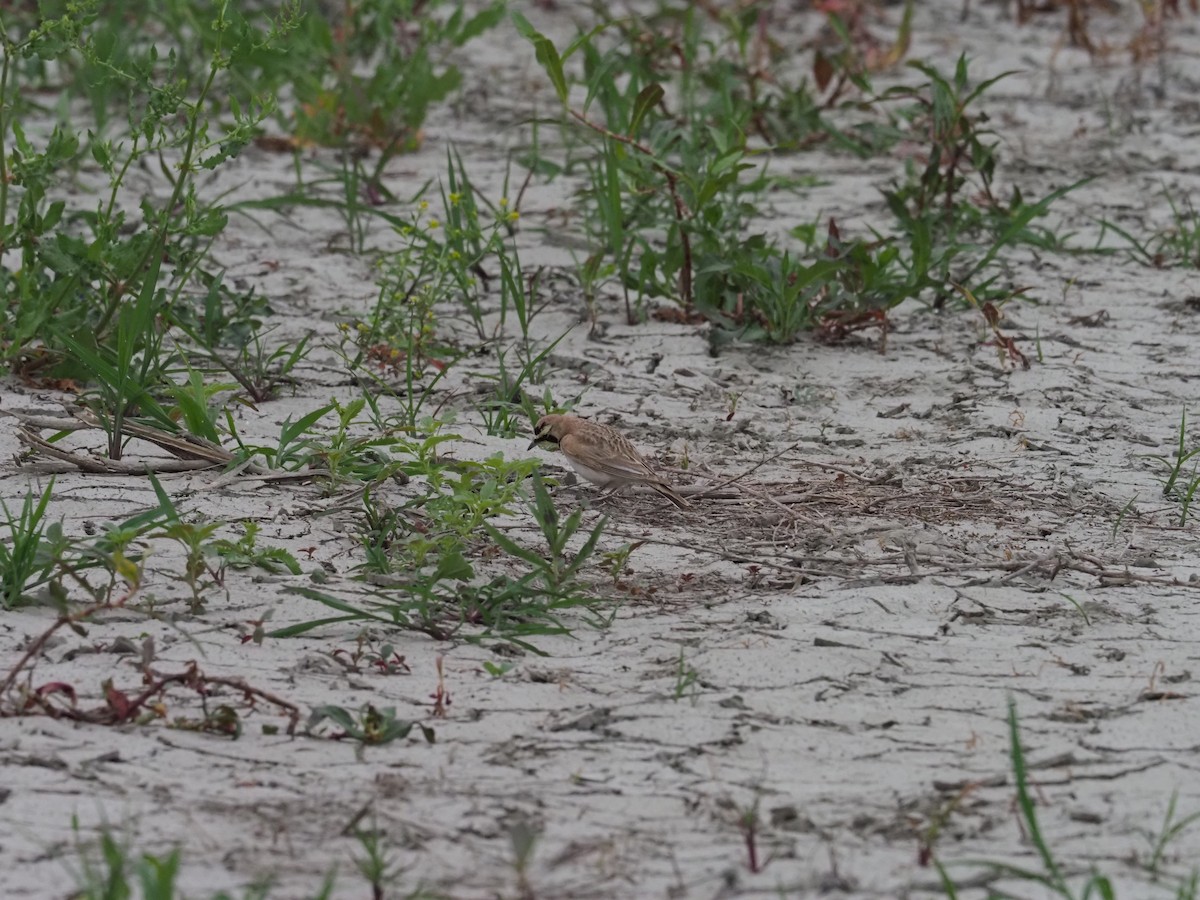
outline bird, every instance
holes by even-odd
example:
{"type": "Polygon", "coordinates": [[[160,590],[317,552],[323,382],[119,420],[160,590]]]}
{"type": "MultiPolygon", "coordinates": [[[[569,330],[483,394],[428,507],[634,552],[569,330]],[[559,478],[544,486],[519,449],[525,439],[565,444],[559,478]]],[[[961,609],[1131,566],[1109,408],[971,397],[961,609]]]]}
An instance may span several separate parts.
{"type": "Polygon", "coordinates": [[[687,501],[657,475],[628,439],[614,428],[571,415],[545,415],[537,421],[534,431],[534,438],[528,449],[532,449],[541,442],[556,443],[576,472],[588,481],[610,490],[611,495],[632,484],[645,484],[681,509],[689,509],[687,501]]]}

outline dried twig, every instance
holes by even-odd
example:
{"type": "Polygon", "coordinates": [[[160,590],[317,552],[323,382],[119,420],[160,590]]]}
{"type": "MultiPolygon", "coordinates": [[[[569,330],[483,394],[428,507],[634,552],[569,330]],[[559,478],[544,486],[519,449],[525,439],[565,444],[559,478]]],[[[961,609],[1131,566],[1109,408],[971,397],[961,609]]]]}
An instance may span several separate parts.
{"type": "Polygon", "coordinates": [[[720,482],[696,493],[686,493],[689,499],[703,497],[715,491],[743,480],[765,465],[779,458],[798,447],[801,442],[797,442],[769,456],[764,458],[747,470],[736,476],[720,482]]]}
{"type": "Polygon", "coordinates": [[[42,650],[53,635],[63,626],[77,627],[79,622],[86,620],[98,612],[124,607],[137,588],[132,589],[116,601],[107,600],[93,604],[72,614],[63,613],[37,638],[33,640],[0,685],[0,702],[2,702],[20,674],[34,657],[42,650]]]}
{"type": "Polygon", "coordinates": [[[24,427],[18,427],[17,432],[18,440],[39,454],[68,463],[83,471],[100,474],[144,475],[148,472],[181,472],[212,468],[220,463],[195,459],[154,459],[135,461],[116,460],[72,453],[48,442],[24,427]]]}
{"type": "MultiPolygon", "coordinates": [[[[172,454],[176,459],[145,459],[138,461],[115,460],[69,451],[46,440],[36,433],[41,429],[61,432],[93,429],[104,430],[104,423],[90,410],[69,408],[69,416],[47,416],[2,409],[0,413],[18,419],[17,436],[20,442],[37,454],[65,462],[83,471],[99,474],[142,475],[152,472],[182,472],[229,466],[236,461],[234,454],[220,445],[186,432],[173,433],[135,422],[125,422],[123,428],[129,436],[152,443],[172,454]]],[[[238,471],[266,479],[282,477],[295,478],[297,473],[279,473],[250,461],[244,461],[238,471]]]]}

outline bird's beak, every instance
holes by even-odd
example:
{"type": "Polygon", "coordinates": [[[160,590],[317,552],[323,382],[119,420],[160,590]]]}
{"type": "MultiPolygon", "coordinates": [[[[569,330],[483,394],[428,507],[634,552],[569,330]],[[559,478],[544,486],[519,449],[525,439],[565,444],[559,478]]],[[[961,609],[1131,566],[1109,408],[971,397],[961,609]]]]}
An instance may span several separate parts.
{"type": "Polygon", "coordinates": [[[535,448],[539,442],[539,438],[535,437],[528,446],[527,451],[535,448]]]}

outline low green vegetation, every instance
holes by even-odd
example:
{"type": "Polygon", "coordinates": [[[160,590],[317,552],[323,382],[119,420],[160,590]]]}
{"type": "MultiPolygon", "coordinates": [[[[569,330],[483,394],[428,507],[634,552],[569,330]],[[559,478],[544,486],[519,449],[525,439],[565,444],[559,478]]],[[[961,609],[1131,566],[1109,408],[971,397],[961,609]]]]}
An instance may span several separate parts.
{"type": "Polygon", "coordinates": [[[1142,264],[1156,268],[1183,267],[1200,268],[1200,217],[1188,194],[1170,190],[1164,184],[1162,194],[1171,211],[1171,223],[1154,231],[1149,237],[1143,238],[1107,219],[1101,223],[1105,231],[1112,231],[1127,243],[1130,256],[1142,264]]]}
{"type": "MultiPolygon", "coordinates": [[[[1038,896],[1057,897],[1063,900],[1115,899],[1126,895],[1117,892],[1114,877],[1103,873],[1098,866],[1087,872],[1071,871],[1061,863],[1053,848],[1052,837],[1044,833],[1037,813],[1040,794],[1031,782],[1020,731],[1015,702],[1010,698],[1008,706],[1009,750],[1016,791],[1015,806],[1020,826],[1035,858],[1036,866],[1026,866],[1006,862],[981,860],[944,865],[930,847],[930,854],[947,898],[954,900],[962,895],[952,873],[962,866],[988,873],[986,883],[989,897],[1026,896],[1028,891],[1037,888],[1038,896]]],[[[1172,794],[1166,809],[1164,822],[1159,832],[1149,836],[1149,853],[1144,855],[1144,870],[1177,900],[1193,900],[1200,895],[1200,869],[1193,865],[1183,877],[1170,875],[1163,866],[1167,848],[1200,819],[1200,812],[1180,818],[1177,814],[1177,794],[1172,794]]],[[[1143,859],[1143,854],[1135,853],[1134,859],[1143,859]]]]}
{"type": "Polygon", "coordinates": [[[1156,455],[1149,457],[1159,465],[1163,484],[1162,495],[1178,505],[1178,526],[1183,527],[1188,521],[1193,501],[1200,486],[1200,444],[1189,447],[1189,437],[1187,431],[1187,417],[1186,409],[1181,413],[1176,446],[1171,456],[1156,455]]]}
{"type": "MultiPolygon", "coordinates": [[[[111,827],[99,828],[96,838],[86,838],[77,819],[71,825],[74,838],[73,855],[66,863],[76,882],[77,890],[72,896],[78,900],[174,900],[185,897],[202,897],[206,900],[265,900],[278,895],[274,888],[275,877],[266,875],[239,891],[217,891],[201,895],[180,890],[179,883],[187,870],[184,848],[179,847],[163,852],[136,851],[132,838],[117,835],[111,827]]],[[[365,890],[372,896],[402,898],[406,900],[433,900],[437,895],[419,887],[411,888],[412,878],[394,858],[397,854],[378,828],[355,828],[351,834],[360,849],[350,854],[351,865],[330,871],[305,900],[323,900],[335,896],[335,891],[353,885],[355,890],[365,890]]]]}
{"type": "MultiPolygon", "coordinates": [[[[1003,280],[1002,252],[1019,244],[1054,250],[1065,239],[1037,223],[1075,183],[1030,203],[1016,187],[1006,200],[992,193],[999,160],[998,143],[979,107],[1003,75],[974,83],[964,56],[949,75],[923,62],[909,64],[925,81],[877,91],[860,57],[849,50],[817,65],[815,80],[838,85],[823,105],[816,102],[821,86],[760,77],[749,64],[756,11],[710,17],[700,8],[664,8],[652,22],[606,20],[560,49],[516,13],[513,18],[535,52],[562,104],[563,159],[528,158],[534,172],[585,174],[576,202],[591,252],[581,264],[581,283],[612,280],[621,288],[630,322],[645,315],[650,302],[666,300],[720,324],[720,336],[786,342],[813,328],[838,336],[868,325],[886,330],[887,312],[909,299],[940,306],[967,288],[982,302],[1003,302],[1019,292],[1003,280]],[[853,238],[832,221],[794,226],[785,237],[764,230],[771,193],[803,190],[804,182],[773,177],[770,162],[787,152],[831,144],[855,155],[871,155],[905,144],[915,149],[883,196],[892,218],[853,238]],[[780,116],[785,96],[793,115],[780,116]]],[[[912,4],[908,5],[893,56],[907,43],[912,4]]]]}
{"type": "MultiPolygon", "coordinates": [[[[542,412],[572,408],[582,396],[554,396],[546,380],[563,333],[546,334],[539,317],[569,283],[591,318],[708,323],[714,354],[734,341],[794,342],[809,331],[834,341],[866,329],[884,340],[897,307],[977,307],[1013,359],[1029,360],[996,328],[999,307],[1037,292],[1012,277],[1013,262],[1031,252],[1081,252],[1053,222],[1054,206],[1084,181],[1038,194],[1008,178],[1002,140],[988,114],[989,95],[1011,72],[982,79],[966,55],[945,66],[908,59],[915,2],[888,10],[891,33],[869,32],[858,4],[830,4],[820,15],[831,39],[803,60],[764,33],[761,2],[711,4],[658,0],[635,13],[594,2],[572,38],[557,43],[501,1],[365,0],[354,4],[67,0],[6,6],[0,29],[0,363],[3,373],[78,397],[77,416],[104,434],[98,453],[65,458],[130,464],[154,486],[154,508],[79,535],[55,517],[55,478],[0,504],[0,612],[42,603],[56,618],[1,682],[3,712],[50,711],[18,679],[55,629],[81,631],[92,616],[119,608],[197,615],[221,608],[231,574],[250,568],[285,582],[284,596],[320,616],[274,628],[267,611],[246,640],[281,640],[346,625],[543,653],[550,640],[611,622],[632,544],[605,549],[606,519],[557,508],[536,461],[514,452],[464,460],[446,451],[470,426],[492,438],[519,438],[542,412]],[[500,175],[475,172],[451,145],[435,179],[416,185],[389,175],[398,158],[423,147],[426,117],[448,103],[468,108],[458,61],[477,37],[503,27],[551,85],[550,109],[526,110],[521,146],[500,175]],[[327,330],[295,335],[282,327],[287,298],[244,286],[220,261],[231,223],[263,229],[310,210],[330,210],[342,229],[324,250],[360,259],[375,281],[372,304],[329,312],[327,330]],[[264,539],[256,516],[221,522],[190,512],[137,457],[138,440],[239,475],[296,483],[347,518],[353,561],[338,578],[264,539]],[[776,204],[820,184],[820,158],[890,167],[868,218],[853,224],[826,216],[780,223],[776,204]],[[537,265],[522,232],[550,244],[557,227],[521,217],[527,186],[556,179],[567,187],[570,208],[558,211],[577,237],[570,266],[537,265]],[[271,196],[238,197],[239,159],[250,151],[283,154],[295,179],[271,196]],[[313,356],[334,359],[329,389],[304,409],[274,416],[270,404],[299,387],[313,356]],[[249,410],[279,425],[269,437],[253,436],[239,413],[249,410]],[[151,567],[156,551],[172,570],[151,567]]],[[[81,897],[174,896],[182,854],[135,856],[106,834],[81,872],[81,897]]],[[[1037,852],[1038,868],[980,865],[1064,897],[1112,896],[1110,880],[1065,876],[1039,829],[1013,709],[1009,715],[1019,814],[1037,852]]],[[[308,734],[372,748],[434,731],[385,705],[315,709],[308,734]]],[[[1167,192],[1173,221],[1146,237],[1104,222],[1147,265],[1200,266],[1200,229],[1192,202],[1167,192]]],[[[1173,455],[1159,458],[1164,490],[1186,526],[1200,478],[1184,415],[1173,455]]],[[[399,877],[380,845],[364,838],[360,869],[374,889],[399,877]]],[[[362,636],[354,658],[391,675],[405,666],[393,647],[362,636]]],[[[1196,819],[1177,816],[1173,799],[1147,865],[1157,875],[1170,843],[1196,819]]],[[[680,651],[671,696],[700,702],[700,676],[680,651]]],[[[238,713],[206,710],[202,721],[175,725],[238,738],[238,713]]],[[[87,718],[67,685],[77,719],[114,724],[153,722],[158,716],[130,707],[87,718]]],[[[520,883],[537,837],[513,838],[520,883]]],[[[756,872],[757,806],[741,822],[756,872]]],[[[62,449],[74,428],[52,429],[42,448],[62,449]]],[[[484,663],[487,674],[502,679],[510,665],[484,663]]],[[[947,896],[957,896],[954,880],[940,867],[947,896]]],[[[195,669],[170,677],[204,685],[195,669]]],[[[434,717],[446,699],[440,670],[434,717]]],[[[1195,897],[1195,874],[1177,896],[1195,897]]]]}
{"type": "MultiPolygon", "coordinates": [[[[1015,790],[1015,808],[1023,834],[1027,836],[1034,865],[984,860],[947,862],[937,848],[935,831],[927,834],[929,858],[948,900],[965,895],[954,874],[964,868],[972,870],[971,885],[976,889],[982,882],[991,897],[1027,896],[1035,888],[1043,896],[1074,900],[1124,897],[1111,876],[1096,868],[1087,872],[1067,871],[1054,851],[1053,836],[1044,832],[1038,811],[1040,793],[1031,781],[1015,705],[1010,699],[1008,712],[1009,755],[1015,790]]],[[[75,837],[74,856],[68,863],[78,885],[78,897],[113,900],[135,896],[169,899],[179,896],[177,883],[186,865],[184,849],[179,847],[158,854],[133,851],[131,840],[118,838],[110,828],[101,828],[95,840],[84,840],[78,821],[71,823],[75,837]]],[[[1200,820],[1200,813],[1179,815],[1177,794],[1170,795],[1159,830],[1147,835],[1146,847],[1132,856],[1146,873],[1176,900],[1193,900],[1200,895],[1200,869],[1193,868],[1185,875],[1172,874],[1165,863],[1177,841],[1200,820]]],[[[356,742],[361,748],[407,738],[414,724],[398,719],[393,709],[379,710],[369,705],[356,713],[335,706],[314,710],[309,727],[321,729],[329,722],[339,731],[333,736],[356,742]]],[[[355,828],[352,834],[362,850],[353,857],[358,873],[377,893],[387,887],[389,897],[405,883],[405,868],[394,859],[379,830],[355,828]]],[[[746,849],[748,871],[758,874],[771,860],[760,858],[759,836],[760,816],[758,799],[751,805],[737,809],[737,825],[746,849]]],[[[513,830],[514,866],[518,884],[528,884],[528,864],[539,835],[520,822],[513,830]]],[[[212,900],[270,898],[273,878],[265,876],[238,894],[212,893],[212,900]]],[[[335,887],[355,878],[332,871],[312,897],[330,897],[335,887]]],[[[413,893],[394,894],[411,898],[432,896],[417,888],[413,893]]],[[[433,742],[433,731],[422,725],[425,740],[433,742]]]]}
{"type": "MultiPolygon", "coordinates": [[[[560,47],[500,2],[368,0],[335,17],[322,5],[290,1],[247,9],[219,0],[203,15],[183,0],[114,6],[83,0],[62,6],[16,7],[0,24],[0,363],[22,377],[78,391],[113,463],[123,462],[136,436],[186,459],[193,444],[230,471],[313,480],[328,498],[356,491],[357,577],[368,583],[391,579],[404,591],[341,598],[319,583],[299,588],[348,619],[386,621],[438,635],[498,635],[517,640],[568,630],[565,610],[598,624],[601,523],[586,529],[576,513],[559,522],[531,460],[447,460],[439,454],[462,415],[497,437],[516,438],[543,411],[570,408],[579,397],[555,397],[543,384],[558,337],[539,338],[530,328],[550,299],[545,271],[522,262],[520,202],[530,179],[571,179],[574,217],[585,248],[570,271],[596,319],[615,301],[632,324],[650,315],[712,321],[714,347],[733,339],[787,342],[812,329],[833,340],[866,328],[886,337],[889,313],[902,303],[975,304],[994,327],[998,307],[1025,291],[1006,277],[1005,255],[1015,247],[1060,250],[1067,239],[1042,223],[1071,184],[1030,202],[1015,185],[999,195],[1000,143],[985,112],[989,92],[1005,75],[977,81],[965,56],[948,72],[920,60],[902,65],[911,40],[913,3],[900,10],[891,35],[870,34],[860,17],[822,13],[834,41],[813,52],[811,69],[789,67],[785,48],[764,39],[757,4],[723,10],[662,0],[645,14],[613,16],[598,4],[574,38],[560,47]],[[455,148],[447,147],[442,175],[403,198],[389,194],[383,174],[390,160],[421,145],[424,117],[461,90],[455,53],[494,27],[514,29],[548,78],[558,105],[528,125],[531,143],[513,157],[499,191],[482,189],[455,148]],[[370,308],[348,310],[328,332],[278,338],[277,299],[232,284],[213,253],[234,217],[259,223],[303,206],[336,210],[344,219],[346,252],[372,256],[378,293],[370,308]],[[881,197],[882,218],[853,234],[832,218],[778,227],[772,220],[774,197],[805,192],[816,176],[782,176],[778,161],[817,150],[856,159],[900,157],[881,197]],[[282,418],[277,438],[248,438],[234,412],[268,403],[291,387],[315,347],[338,355],[358,391],[282,418]],[[296,184],[277,195],[237,200],[209,189],[211,173],[229,169],[254,145],[292,155],[296,184]],[[462,399],[447,390],[447,374],[468,365],[491,390],[462,399]],[[534,544],[498,523],[517,517],[541,530],[534,544]],[[383,485],[408,483],[405,500],[388,502],[383,485]],[[504,579],[480,562],[500,560],[517,569],[504,579]],[[371,235],[383,232],[388,251],[367,251],[371,235]],[[550,129],[560,138],[552,154],[538,138],[550,129]]],[[[0,552],[6,608],[40,595],[110,603],[119,584],[143,591],[140,548],[152,541],[175,545],[187,607],[199,613],[222,588],[228,568],[254,566],[298,576],[302,569],[285,549],[257,546],[255,524],[202,521],[181,515],[162,491],[158,514],[85,541],[52,521],[53,483],[4,510],[10,535],[0,552]]],[[[1189,258],[1193,216],[1186,203],[1173,203],[1177,227],[1150,252],[1189,258]]],[[[1166,486],[1186,520],[1196,483],[1182,448],[1166,486]]]]}

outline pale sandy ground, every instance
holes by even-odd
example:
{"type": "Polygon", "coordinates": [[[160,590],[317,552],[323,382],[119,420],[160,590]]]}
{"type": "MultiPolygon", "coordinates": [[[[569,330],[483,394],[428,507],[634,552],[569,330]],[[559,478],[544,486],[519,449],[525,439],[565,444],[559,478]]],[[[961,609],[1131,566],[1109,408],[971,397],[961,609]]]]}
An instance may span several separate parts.
{"type": "MultiPolygon", "coordinates": [[[[73,816],[86,844],[106,821],[138,851],[185,850],[181,884],[190,898],[274,877],[273,898],[308,898],[337,866],[336,897],[364,897],[352,827],[377,827],[403,873],[389,897],[423,888],[453,898],[519,897],[511,834],[526,827],[541,835],[526,875],[536,897],[937,896],[936,873],[919,865],[920,837],[943,815],[937,853],[963,885],[981,882],[977,859],[1038,865],[1015,815],[1005,716],[1007,697],[1017,700],[1044,834],[1070,873],[1101,867],[1127,898],[1169,896],[1200,858],[1200,827],[1184,830],[1168,848],[1159,882],[1143,869],[1174,791],[1180,816],[1200,810],[1200,718],[1190,668],[1197,664],[1200,534],[1163,496],[1151,454],[1170,453],[1184,407],[1196,418],[1200,289],[1194,269],[1151,270],[1123,258],[1016,252],[1011,271],[1036,302],[1009,305],[1004,327],[1035,360],[1027,372],[1000,357],[976,313],[900,309],[884,355],[866,338],[830,348],[806,338],[787,348],[737,346],[712,357],[703,327],[624,324],[616,299],[602,309],[602,337],[576,326],[557,348],[548,384],[558,399],[582,394],[579,411],[621,424],[647,451],[733,476],[785,450],[744,482],[772,487],[682,514],[651,495],[610,507],[606,550],[640,539],[624,581],[634,589],[609,628],[536,641],[545,657],[376,631],[406,657],[412,674],[347,673],[329,654],[354,647],[355,628],[333,628],[298,639],[241,644],[246,624],[271,609],[276,625],[313,619],[327,611],[288,592],[305,578],[234,575],[201,616],[186,615],[175,551],[155,544],[144,599],[177,618],[170,625],[129,611],[55,643],[36,667],[35,682],[69,681],[94,703],[106,677],[134,691],[138,675],[112,642],[154,635],[163,671],[197,660],[207,674],[239,676],[298,705],[391,706],[437,730],[433,746],[415,737],[357,755],[351,743],[262,733],[280,720],[263,707],[237,742],[166,727],[88,728],[38,717],[0,719],[0,865],[6,898],[66,897],[74,883],[73,816]],[[762,872],[750,873],[739,818],[757,808],[762,872]],[[439,655],[453,702],[445,719],[431,717],[439,655]],[[787,513],[765,496],[811,492],[787,513]],[[681,657],[698,679],[676,697],[681,657]],[[502,679],[485,673],[482,662],[515,663],[502,679]]],[[[1059,203],[1055,214],[1089,247],[1104,216],[1143,236],[1170,221],[1163,183],[1182,199],[1200,180],[1200,66],[1180,51],[1137,69],[1120,53],[1103,66],[1060,44],[1059,19],[1047,17],[1018,30],[998,5],[977,3],[962,24],[957,1],[921,4],[912,55],[947,67],[965,49],[977,76],[1020,68],[988,94],[987,107],[1002,139],[1002,172],[1033,198],[1088,174],[1098,179],[1059,203]]],[[[368,261],[324,250],[341,222],[303,211],[265,232],[236,220],[215,256],[284,313],[281,334],[332,336],[338,310],[363,310],[375,294],[368,261]]],[[[499,181],[505,150],[523,138],[514,122],[550,95],[508,27],[486,38],[467,79],[479,92],[430,123],[425,151],[393,165],[396,190],[440,171],[451,138],[480,182],[499,181]]],[[[331,572],[325,590],[354,598],[361,552],[316,486],[235,483],[210,491],[219,473],[166,478],[179,506],[196,517],[260,521],[261,538],[331,572]]],[[[818,172],[822,186],[778,204],[782,226],[833,213],[848,231],[885,218],[878,192],[900,163],[812,154],[778,161],[780,171],[818,172]]],[[[61,473],[52,510],[71,533],[154,505],[145,480],[61,473]]],[[[239,417],[250,438],[353,388],[333,354],[320,348],[308,359],[298,394],[239,417]]],[[[523,215],[527,262],[570,263],[538,230],[564,198],[562,184],[533,187],[523,215]]],[[[290,162],[252,150],[228,176],[267,196],[288,186],[290,162]]],[[[0,664],[6,670],[52,615],[36,608],[0,615],[0,664]]],[[[483,436],[469,405],[459,402],[458,456],[526,455],[525,442],[483,436]]],[[[553,339],[583,318],[583,305],[564,278],[560,297],[534,321],[538,339],[553,339]]],[[[2,407],[52,411],[59,397],[5,382],[2,407]]],[[[49,470],[5,463],[1,491],[10,502],[49,470]]],[[[529,14],[560,37],[569,33],[569,8],[529,14]]],[[[1176,47],[1200,47],[1196,16],[1170,28],[1176,47]]],[[[477,388],[486,369],[459,369],[445,390],[477,388]]],[[[172,694],[171,716],[198,715],[195,695],[172,694]]],[[[557,496],[564,511],[591,492],[566,486],[557,496]]],[[[0,433],[0,458],[18,450],[8,427],[0,433]]],[[[1008,883],[1017,897],[1040,896],[1028,885],[1008,883]]],[[[506,523],[533,542],[529,521],[506,523]]]]}

